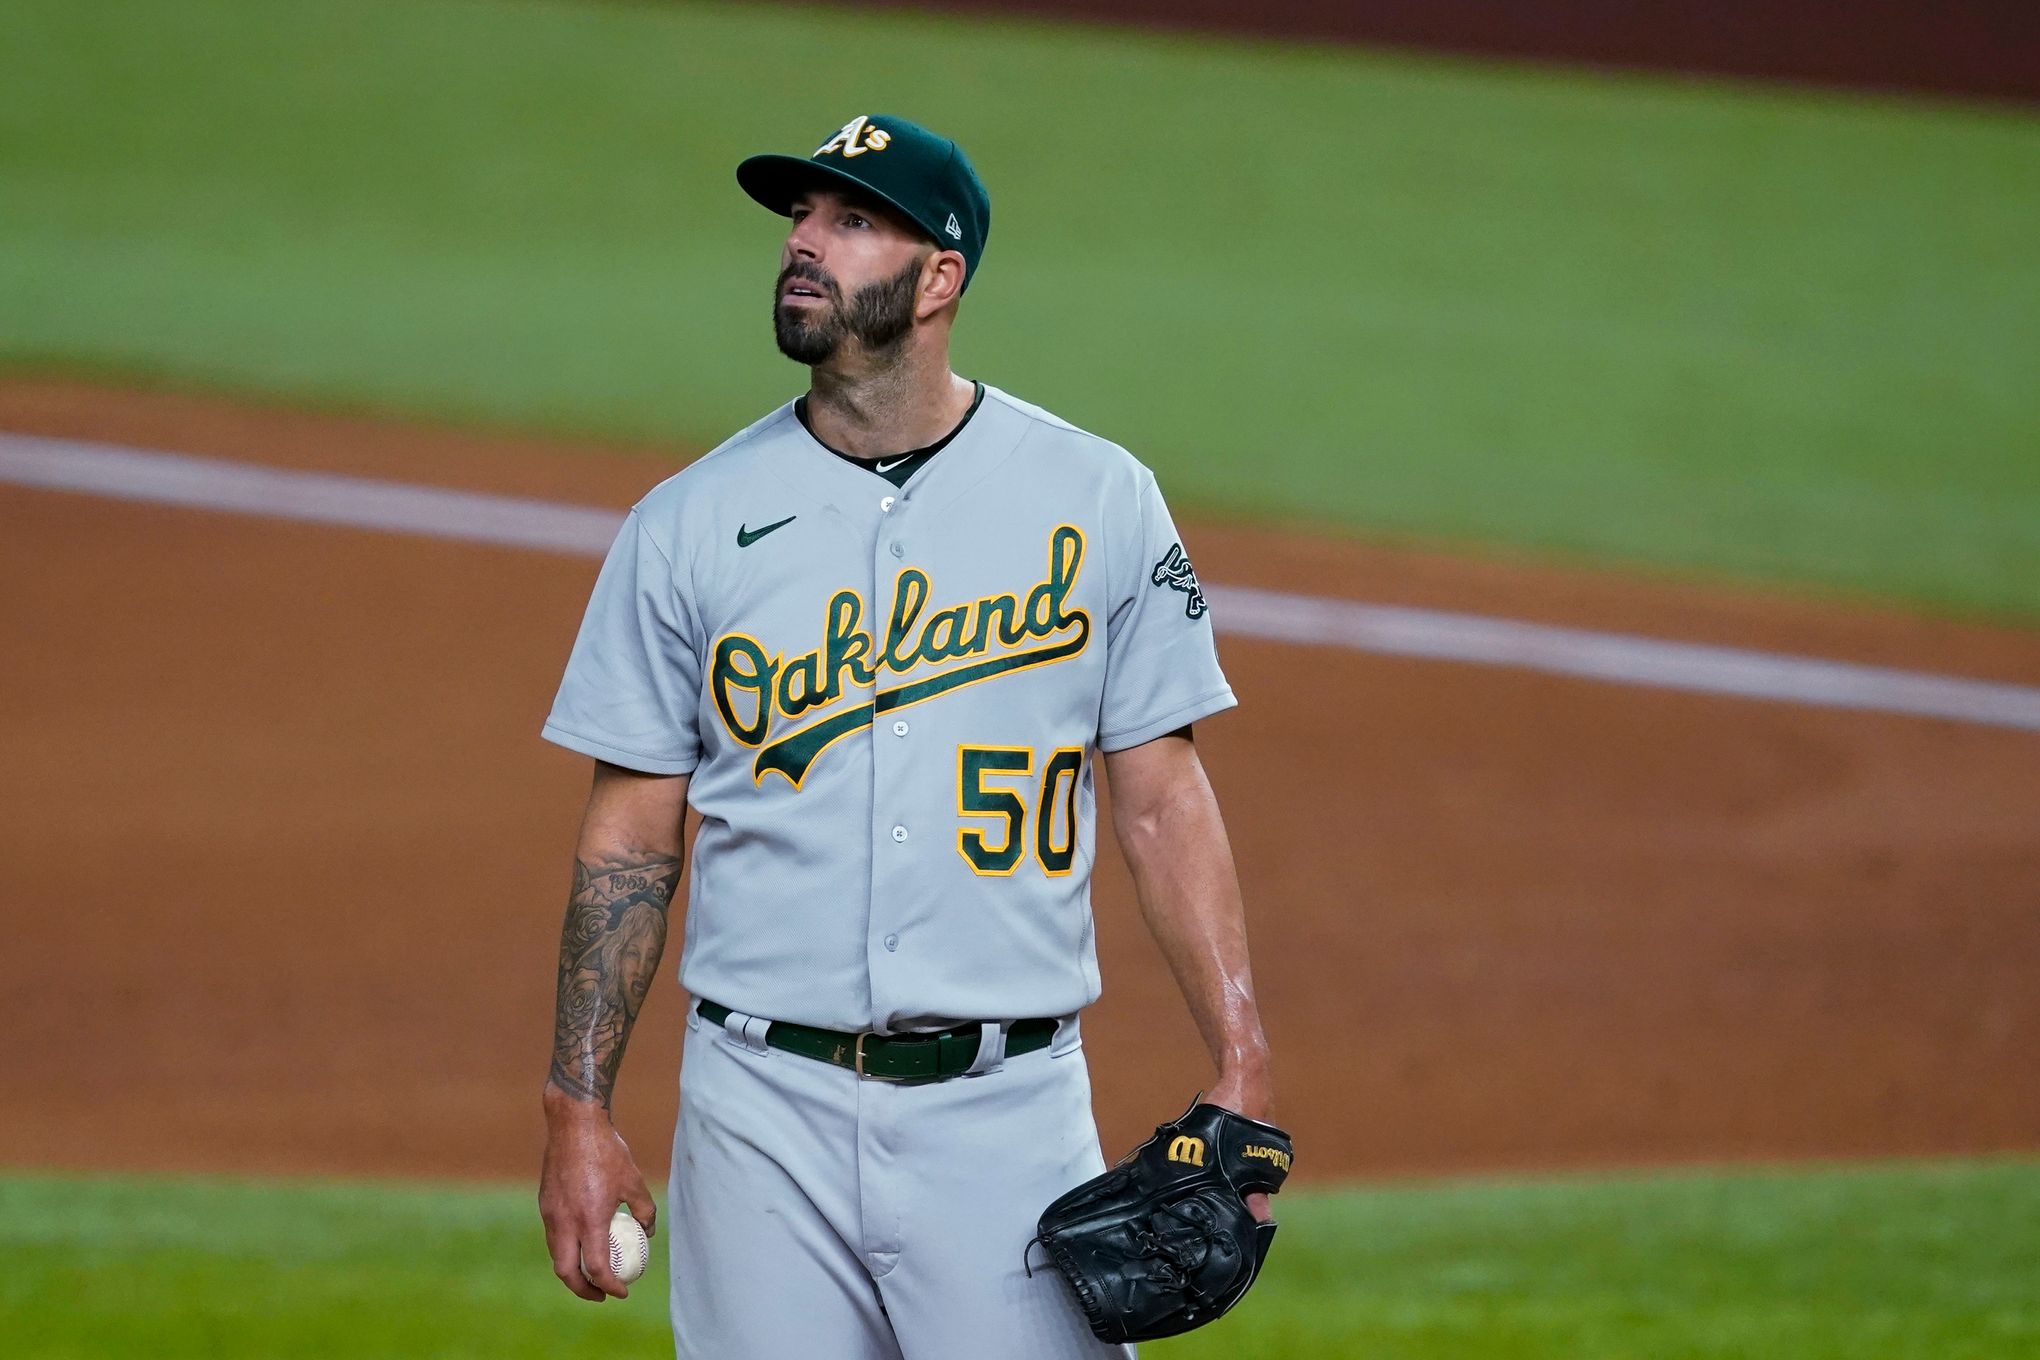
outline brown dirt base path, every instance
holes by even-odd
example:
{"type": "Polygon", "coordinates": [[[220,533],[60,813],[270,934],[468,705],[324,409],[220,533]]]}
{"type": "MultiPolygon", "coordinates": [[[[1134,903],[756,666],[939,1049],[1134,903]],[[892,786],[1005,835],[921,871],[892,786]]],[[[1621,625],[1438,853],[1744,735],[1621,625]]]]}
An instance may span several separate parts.
{"type": "MultiPolygon", "coordinates": [[[[1310,1177],[1698,1160],[1973,1152],[2040,1147],[2040,829],[2040,736],[1233,640],[1224,649],[1243,707],[1199,730],[1251,897],[1258,981],[1281,1064],[1282,1108],[1310,1177]]],[[[7,961],[0,1164],[529,1177],[540,1147],[536,1095],[548,1045],[555,933],[587,764],[536,736],[596,567],[595,562],[0,488],[0,935],[7,961]]],[[[2016,680],[2040,681],[2040,634],[1192,525],[1188,536],[1206,578],[1778,647],[2016,680]]],[[[0,427],[623,505],[671,466],[670,460],[50,383],[0,383],[0,427]]],[[[1107,992],[1087,1031],[1107,1149],[1119,1151],[1206,1079],[1199,1047],[1111,858],[1096,882],[1107,992]]],[[[622,1084],[619,1115],[649,1171],[664,1165],[682,997],[669,981],[648,1008],[622,1084]]]]}

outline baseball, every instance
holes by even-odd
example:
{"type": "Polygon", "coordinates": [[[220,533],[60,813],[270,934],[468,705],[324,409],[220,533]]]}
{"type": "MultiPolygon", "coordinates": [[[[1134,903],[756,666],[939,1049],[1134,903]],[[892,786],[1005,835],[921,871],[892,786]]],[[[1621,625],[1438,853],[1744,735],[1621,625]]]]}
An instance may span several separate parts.
{"type": "Polygon", "coordinates": [[[609,1228],[609,1264],[611,1271],[620,1282],[630,1285],[642,1277],[646,1269],[649,1256],[649,1242],[644,1230],[627,1210],[619,1210],[612,1219],[609,1228]]]}

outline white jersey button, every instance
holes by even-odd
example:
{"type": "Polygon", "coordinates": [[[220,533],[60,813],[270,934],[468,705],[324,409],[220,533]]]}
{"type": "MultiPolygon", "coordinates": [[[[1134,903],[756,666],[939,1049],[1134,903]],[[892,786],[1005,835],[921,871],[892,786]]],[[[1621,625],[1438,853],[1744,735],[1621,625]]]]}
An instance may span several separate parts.
{"type": "Polygon", "coordinates": [[[907,829],[903,826],[897,825],[892,828],[891,836],[896,843],[904,842],[907,838],[907,829]]]}
{"type": "Polygon", "coordinates": [[[898,720],[894,722],[892,729],[896,736],[904,736],[908,734],[909,730],[909,724],[904,720],[898,720]]]}
{"type": "Polygon", "coordinates": [[[894,541],[889,546],[889,550],[894,557],[898,558],[904,556],[904,549],[903,544],[898,541],[894,541]]]}
{"type": "Polygon", "coordinates": [[[898,935],[890,934],[884,938],[884,945],[888,952],[896,952],[898,945],[898,935]]]}
{"type": "Polygon", "coordinates": [[[882,513],[889,513],[895,502],[895,497],[888,495],[881,500],[879,504],[882,513]]]}

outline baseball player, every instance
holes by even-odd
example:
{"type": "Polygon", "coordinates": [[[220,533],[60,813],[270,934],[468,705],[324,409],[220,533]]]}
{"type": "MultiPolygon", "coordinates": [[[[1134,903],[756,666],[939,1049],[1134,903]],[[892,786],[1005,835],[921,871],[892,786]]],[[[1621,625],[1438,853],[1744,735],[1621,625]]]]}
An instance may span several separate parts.
{"type": "Polygon", "coordinates": [[[905,119],[875,114],[852,119],[809,156],[755,155],[736,170],[744,191],[788,220],[772,302],[778,348],[810,371],[809,389],[654,489],[632,509],[602,569],[543,734],[596,760],[563,931],[540,1203],[557,1276],[585,1300],[627,1293],[607,1268],[606,1223],[620,1200],[652,1231],[654,1203],[608,1112],[621,1057],[659,961],[681,872],[684,810],[699,812],[680,973],[690,1005],[670,1187],[671,1303],[677,1355],[705,1360],[1025,1360],[1131,1354],[1094,1338],[1056,1272],[1023,1267],[1042,1207],[1102,1169],[1078,1016],[1100,993],[1088,892],[1100,763],[1143,912],[1217,1065],[1208,1100],[1258,1120],[1272,1112],[1268,1051],[1252,988],[1240,895],[1222,820],[1191,740],[1193,723],[1233,705],[1195,572],[1149,471],[1121,448],[949,367],[950,334],[986,247],[990,198],[960,146],[905,119]]]}

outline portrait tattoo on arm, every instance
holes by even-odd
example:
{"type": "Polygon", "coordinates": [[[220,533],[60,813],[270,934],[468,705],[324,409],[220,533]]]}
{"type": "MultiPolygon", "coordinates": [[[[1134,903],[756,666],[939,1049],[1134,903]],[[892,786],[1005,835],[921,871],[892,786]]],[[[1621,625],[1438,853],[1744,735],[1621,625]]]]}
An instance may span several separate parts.
{"type": "Polygon", "coordinates": [[[667,932],[669,906],[683,866],[678,857],[647,851],[576,860],[572,892],[563,924],[558,969],[554,1053],[548,1079],[569,1097],[608,1106],[629,1034],[655,976],[667,932]]]}

